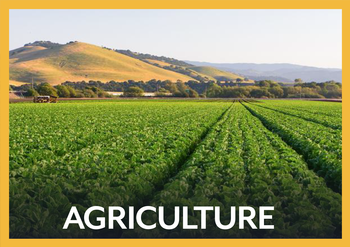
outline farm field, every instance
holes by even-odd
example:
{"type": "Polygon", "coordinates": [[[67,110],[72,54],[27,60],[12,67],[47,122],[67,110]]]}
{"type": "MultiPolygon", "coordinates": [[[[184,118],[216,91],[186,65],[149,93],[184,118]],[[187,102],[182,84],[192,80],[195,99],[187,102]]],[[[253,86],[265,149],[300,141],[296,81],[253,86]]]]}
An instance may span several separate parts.
{"type": "MultiPolygon", "coordinates": [[[[341,191],[342,175],[342,104],[325,102],[287,101],[234,102],[226,101],[182,101],[122,100],[124,101],[69,102],[54,104],[40,104],[24,103],[10,104],[10,238],[37,237],[42,238],[98,237],[106,238],[153,237],[168,238],[191,237],[232,238],[340,238],[342,225],[341,191]],[[145,205],[164,206],[167,219],[172,222],[174,206],[221,206],[221,218],[223,222],[230,220],[230,206],[250,205],[254,207],[274,205],[275,209],[273,213],[274,230],[253,230],[249,228],[238,230],[238,226],[224,232],[208,222],[207,230],[198,231],[175,229],[171,231],[159,230],[146,231],[137,228],[133,231],[110,230],[90,231],[73,226],[63,231],[62,226],[72,205],[85,210],[92,205],[107,207],[111,205],[141,207],[145,205]]],[[[189,217],[189,222],[196,223],[200,221],[200,214],[192,211],[189,217]]],[[[153,223],[155,215],[146,215],[148,221],[153,223]]]]}

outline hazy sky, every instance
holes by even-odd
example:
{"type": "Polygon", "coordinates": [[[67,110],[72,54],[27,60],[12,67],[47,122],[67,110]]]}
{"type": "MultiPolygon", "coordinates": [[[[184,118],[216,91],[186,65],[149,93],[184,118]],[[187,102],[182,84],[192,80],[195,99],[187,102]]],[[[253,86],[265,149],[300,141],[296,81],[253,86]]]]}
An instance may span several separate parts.
{"type": "Polygon", "coordinates": [[[75,40],[112,48],[124,49],[157,55],[162,55],[183,60],[230,63],[291,63],[311,66],[341,68],[342,54],[342,15],[341,10],[10,10],[10,50],[20,47],[27,43],[39,40],[48,40],[53,42],[64,43],[75,40]]]}

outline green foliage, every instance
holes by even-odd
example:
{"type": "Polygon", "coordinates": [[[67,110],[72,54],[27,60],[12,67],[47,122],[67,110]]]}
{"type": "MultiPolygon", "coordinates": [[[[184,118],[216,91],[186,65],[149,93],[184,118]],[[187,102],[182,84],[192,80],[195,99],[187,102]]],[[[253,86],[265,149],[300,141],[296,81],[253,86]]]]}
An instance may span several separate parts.
{"type": "Polygon", "coordinates": [[[127,97],[142,97],[144,95],[144,91],[141,88],[137,87],[130,87],[125,91],[124,92],[124,96],[127,97]]]}
{"type": "Polygon", "coordinates": [[[71,94],[70,93],[70,92],[66,86],[65,86],[60,85],[56,86],[57,93],[59,97],[68,98],[69,98],[71,94]]]}
{"type": "Polygon", "coordinates": [[[169,96],[170,92],[171,91],[169,91],[164,88],[160,88],[159,91],[154,95],[157,97],[165,97],[169,96]]]}
{"type": "Polygon", "coordinates": [[[296,83],[304,83],[302,79],[298,78],[293,81],[296,83]]]}
{"type": "Polygon", "coordinates": [[[77,97],[77,93],[75,89],[74,88],[70,86],[66,86],[66,87],[69,92],[70,97],[69,95],[69,97],[73,98],[77,97]]]}
{"type": "Polygon", "coordinates": [[[34,89],[31,88],[27,90],[29,91],[26,92],[26,96],[30,97],[34,97],[39,96],[39,93],[34,89]]]}
{"type": "MultiPolygon", "coordinates": [[[[109,206],[114,205],[127,206],[131,205],[138,206],[145,204],[158,188],[172,177],[192,150],[231,103],[193,102],[139,102],[102,102],[51,104],[16,104],[10,105],[10,230],[12,237],[86,237],[103,236],[104,232],[83,231],[75,228],[61,229],[72,204],[83,210],[93,205],[109,206]]],[[[121,233],[116,230],[113,237],[121,233]]]]}
{"type": "Polygon", "coordinates": [[[173,92],[173,96],[175,97],[192,98],[198,98],[199,96],[197,92],[188,86],[184,83],[180,81],[177,82],[177,83],[170,88],[173,92]]]}
{"type": "Polygon", "coordinates": [[[109,94],[107,93],[101,88],[94,86],[87,86],[85,87],[81,90],[76,91],[72,86],[66,85],[58,85],[55,87],[56,89],[59,97],[68,98],[95,98],[99,97],[100,98],[109,97],[109,94]]]}
{"type": "MultiPolygon", "coordinates": [[[[272,131],[276,132],[286,142],[296,150],[304,155],[305,160],[310,164],[311,168],[315,170],[319,176],[323,176],[329,186],[336,191],[341,192],[342,186],[342,142],[341,119],[341,115],[337,117],[334,122],[327,122],[328,117],[324,116],[317,116],[313,115],[307,116],[300,111],[287,110],[283,110],[283,105],[288,105],[287,103],[278,105],[269,102],[270,108],[264,105],[252,104],[247,105],[248,109],[256,116],[272,131]],[[329,129],[328,125],[334,127],[329,129]]],[[[334,105],[332,109],[337,109],[341,111],[341,106],[334,105]]]]}
{"type": "Polygon", "coordinates": [[[102,98],[106,96],[107,94],[104,90],[98,87],[93,86],[91,87],[86,87],[85,90],[90,90],[96,95],[98,96],[96,97],[102,98]]]}
{"type": "MultiPolygon", "coordinates": [[[[220,231],[213,222],[213,214],[207,214],[207,230],[192,230],[184,231],[180,228],[170,231],[158,229],[146,232],[138,228],[136,236],[142,236],[168,238],[174,236],[181,237],[208,238],[250,238],[254,237],[263,238],[269,237],[280,238],[296,238],[341,236],[341,196],[327,187],[322,179],[309,169],[307,163],[277,135],[267,130],[259,120],[253,116],[240,104],[234,104],[213,127],[204,140],[183,166],[179,173],[156,194],[151,202],[152,206],[164,205],[167,219],[173,219],[174,205],[195,206],[221,206],[221,219],[229,222],[230,216],[229,206],[250,205],[257,208],[263,205],[274,205],[273,220],[275,227],[272,231],[260,231],[247,229],[239,230],[237,225],[230,231],[220,231]]],[[[193,212],[189,217],[192,222],[200,222],[200,213],[193,212]]],[[[157,216],[149,215],[149,222],[155,222],[157,216]]],[[[129,237],[125,233],[123,237],[129,237]]]]}
{"type": "Polygon", "coordinates": [[[264,80],[262,81],[257,81],[254,86],[240,86],[236,85],[230,86],[222,86],[222,83],[211,84],[206,92],[206,96],[213,98],[282,98],[342,98],[342,88],[340,83],[331,82],[319,83],[299,83],[294,86],[282,86],[275,82],[270,80],[264,80]]]}
{"type": "Polygon", "coordinates": [[[189,89],[188,92],[189,97],[192,98],[198,98],[199,96],[199,95],[195,90],[191,89],[189,89]]]}
{"type": "MultiPolygon", "coordinates": [[[[341,185],[341,104],[316,102],[267,101],[260,103],[241,104],[221,101],[207,102],[185,101],[139,101],[126,99],[122,101],[55,104],[10,104],[10,155],[9,159],[10,199],[10,237],[19,238],[124,237],[170,237],[277,238],[324,238],[341,237],[341,195],[328,188],[325,182],[336,191],[341,185]],[[248,229],[238,230],[236,225],[232,230],[222,231],[213,225],[213,214],[208,215],[207,230],[185,231],[178,229],[171,231],[154,230],[147,232],[137,229],[131,234],[116,228],[113,232],[81,230],[71,226],[68,230],[61,230],[71,206],[77,206],[80,212],[93,205],[107,207],[112,205],[140,207],[145,205],[164,206],[167,220],[172,220],[174,206],[220,206],[222,210],[221,219],[226,222],[230,219],[230,206],[250,205],[256,208],[266,205],[272,205],[276,208],[273,213],[274,230],[259,231],[248,229]]],[[[190,212],[190,222],[200,223],[200,213],[190,212]]],[[[154,215],[144,215],[153,223],[154,215]]],[[[179,89],[188,89],[179,82],[179,89]]],[[[97,89],[88,89],[96,95],[97,89]]]]}
{"type": "Polygon", "coordinates": [[[43,83],[39,85],[37,89],[38,93],[43,96],[56,96],[56,97],[58,96],[57,91],[54,87],[47,83],[43,83]]]}
{"type": "MultiPolygon", "coordinates": [[[[189,89],[193,89],[199,94],[206,94],[207,97],[214,98],[250,98],[254,97],[269,98],[342,98],[342,84],[332,81],[321,83],[313,82],[284,86],[270,80],[258,81],[254,84],[241,84],[233,82],[205,82],[189,81],[181,84],[178,89],[178,83],[174,83],[168,80],[163,81],[157,80],[151,80],[146,82],[129,80],[125,82],[118,82],[112,81],[105,83],[98,81],[66,82],[61,85],[72,87],[71,88],[81,92],[71,93],[73,98],[77,94],[82,97],[82,90],[87,88],[96,87],[104,91],[121,92],[126,90],[130,87],[138,87],[142,89],[146,92],[159,92],[163,89],[168,91],[178,97],[189,97],[189,89]],[[253,90],[253,95],[250,94],[253,90]]],[[[13,85],[13,90],[25,91],[32,87],[27,84],[17,87],[13,85]]],[[[106,93],[104,97],[109,97],[106,93]]],[[[34,88],[38,87],[35,83],[34,88]]]]}
{"type": "Polygon", "coordinates": [[[34,42],[25,44],[24,46],[39,46],[48,48],[52,48],[61,46],[62,45],[58,43],[54,43],[50,41],[36,41],[34,42]]]}
{"type": "Polygon", "coordinates": [[[207,91],[206,94],[207,97],[213,97],[211,98],[218,97],[221,95],[221,94],[223,90],[221,87],[216,84],[212,84],[207,91]]]}
{"type": "Polygon", "coordinates": [[[99,96],[91,89],[87,88],[86,90],[85,88],[82,92],[82,94],[83,94],[85,98],[96,98],[99,96]]]}
{"type": "Polygon", "coordinates": [[[250,96],[253,98],[271,98],[274,96],[269,92],[268,88],[253,88],[250,93],[250,96]]]}

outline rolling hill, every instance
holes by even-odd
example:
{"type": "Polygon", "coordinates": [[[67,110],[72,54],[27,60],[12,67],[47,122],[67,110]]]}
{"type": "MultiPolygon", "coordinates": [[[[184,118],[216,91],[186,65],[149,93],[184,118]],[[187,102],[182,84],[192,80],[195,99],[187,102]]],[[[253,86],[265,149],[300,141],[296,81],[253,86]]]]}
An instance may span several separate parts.
{"type": "Polygon", "coordinates": [[[300,78],[307,82],[315,81],[316,82],[323,82],[327,81],[334,80],[338,82],[342,82],[342,70],[333,68],[322,68],[292,64],[285,63],[273,64],[266,64],[244,63],[213,63],[190,61],[184,61],[198,66],[208,66],[217,68],[217,69],[239,74],[255,80],[262,80],[266,79],[284,82],[293,82],[295,78],[300,78]]]}
{"type": "Polygon", "coordinates": [[[189,69],[213,78],[216,80],[221,81],[233,81],[239,78],[240,79],[244,79],[243,77],[233,73],[221,70],[218,69],[213,67],[207,66],[191,66],[193,67],[189,67],[189,69]]]}
{"type": "Polygon", "coordinates": [[[141,80],[146,81],[151,79],[176,81],[181,80],[186,81],[194,79],[185,75],[164,69],[120,53],[107,49],[93,45],[81,42],[71,42],[64,45],[45,43],[42,47],[40,42],[34,42],[23,47],[10,51],[10,83],[14,84],[31,82],[32,78],[36,82],[47,82],[54,85],[67,81],[87,81],[92,80],[105,82],[113,80],[118,81],[132,80],[139,81],[141,80]]]}
{"type": "MultiPolygon", "coordinates": [[[[193,64],[172,58],[167,57],[163,56],[157,56],[149,54],[141,53],[128,50],[115,50],[115,51],[140,60],[154,65],[168,70],[183,74],[191,77],[196,80],[200,81],[204,81],[206,82],[211,80],[214,81],[233,81],[239,78],[242,79],[245,78],[234,73],[223,70],[218,69],[210,66],[194,66],[193,64]]],[[[251,80],[247,82],[252,82],[251,80]]]]}
{"type": "Polygon", "coordinates": [[[184,66],[176,65],[163,61],[165,60],[149,59],[141,59],[141,60],[159,67],[189,76],[193,79],[195,80],[202,81],[210,81],[210,80],[214,81],[216,80],[215,78],[210,76],[191,69],[192,65],[188,66],[189,65],[184,66]]]}

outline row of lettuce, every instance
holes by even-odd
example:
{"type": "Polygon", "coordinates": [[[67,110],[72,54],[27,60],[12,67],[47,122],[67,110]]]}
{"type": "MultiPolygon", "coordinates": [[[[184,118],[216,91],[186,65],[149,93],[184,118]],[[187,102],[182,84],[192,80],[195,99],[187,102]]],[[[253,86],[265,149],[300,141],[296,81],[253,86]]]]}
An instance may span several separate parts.
{"type": "MultiPolygon", "coordinates": [[[[192,102],[176,102],[164,104],[160,102],[96,102],[83,104],[76,103],[53,105],[41,105],[23,104],[10,106],[10,232],[12,237],[188,237],[258,238],[263,237],[289,238],[314,237],[341,237],[341,129],[316,122],[323,116],[336,118],[339,114],[339,105],[315,102],[282,103],[276,106],[273,102],[266,103],[192,102]],[[146,205],[165,206],[166,222],[172,223],[174,218],[174,206],[220,206],[222,222],[230,222],[230,207],[246,205],[257,207],[274,205],[273,220],[275,230],[253,230],[249,228],[241,230],[236,226],[229,231],[219,230],[213,223],[213,215],[208,213],[207,230],[182,230],[181,226],[171,231],[157,229],[150,231],[140,230],[126,231],[121,229],[93,231],[81,230],[75,225],[66,230],[61,229],[72,205],[82,212],[92,205],[107,207],[111,205],[142,207],[146,205]],[[303,112],[313,112],[320,104],[327,106],[314,121],[307,120],[303,112]],[[297,113],[296,108],[304,109],[297,113]]],[[[190,211],[189,224],[199,224],[201,219],[198,212],[190,211]]],[[[156,223],[156,215],[148,214],[145,222],[156,223]]]]}
{"type": "MultiPolygon", "coordinates": [[[[341,110],[341,104],[333,105],[331,109],[335,111],[334,116],[316,115],[305,113],[300,109],[296,114],[295,110],[285,109],[282,104],[277,104],[272,102],[261,104],[245,104],[251,113],[262,121],[268,129],[276,133],[289,145],[303,156],[312,169],[316,171],[318,175],[324,177],[329,187],[336,191],[341,193],[342,185],[342,132],[341,125],[342,121],[341,116],[336,117],[337,111],[341,110]]],[[[313,102],[309,102],[311,108],[320,104],[333,104],[335,103],[313,102]]],[[[288,102],[283,103],[288,104],[288,102]]]]}
{"type": "MultiPolygon", "coordinates": [[[[266,129],[259,119],[255,118],[242,104],[236,103],[213,128],[181,170],[151,201],[152,206],[164,205],[168,223],[174,222],[174,206],[220,206],[222,222],[229,223],[231,219],[230,206],[251,205],[257,209],[261,206],[273,205],[275,209],[273,216],[274,230],[254,230],[247,228],[240,230],[237,225],[228,231],[221,230],[213,223],[214,215],[210,213],[207,217],[207,230],[182,230],[181,226],[172,231],[158,229],[150,231],[139,229],[135,232],[131,231],[124,233],[125,237],[145,236],[150,237],[185,237],[196,238],[200,237],[247,238],[264,238],[268,237],[281,238],[341,237],[341,195],[328,188],[324,180],[309,169],[308,165],[298,153],[290,147],[277,135],[266,129]]],[[[189,218],[191,223],[200,225],[201,217],[199,212],[193,212],[189,218]]],[[[156,215],[149,214],[149,222],[156,222],[156,215]]],[[[258,226],[258,219],[253,221],[258,226]]]]}
{"type": "MultiPolygon", "coordinates": [[[[164,104],[159,102],[95,102],[83,104],[76,103],[47,105],[35,104],[15,104],[10,106],[10,231],[12,237],[89,237],[93,232],[83,231],[73,225],[68,231],[61,229],[72,205],[76,205],[81,211],[93,205],[107,206],[114,205],[142,205],[172,176],[176,174],[182,163],[193,150],[211,127],[229,107],[231,103],[200,102],[181,102],[164,104]]],[[[114,237],[119,233],[113,232],[114,237]]]]}

